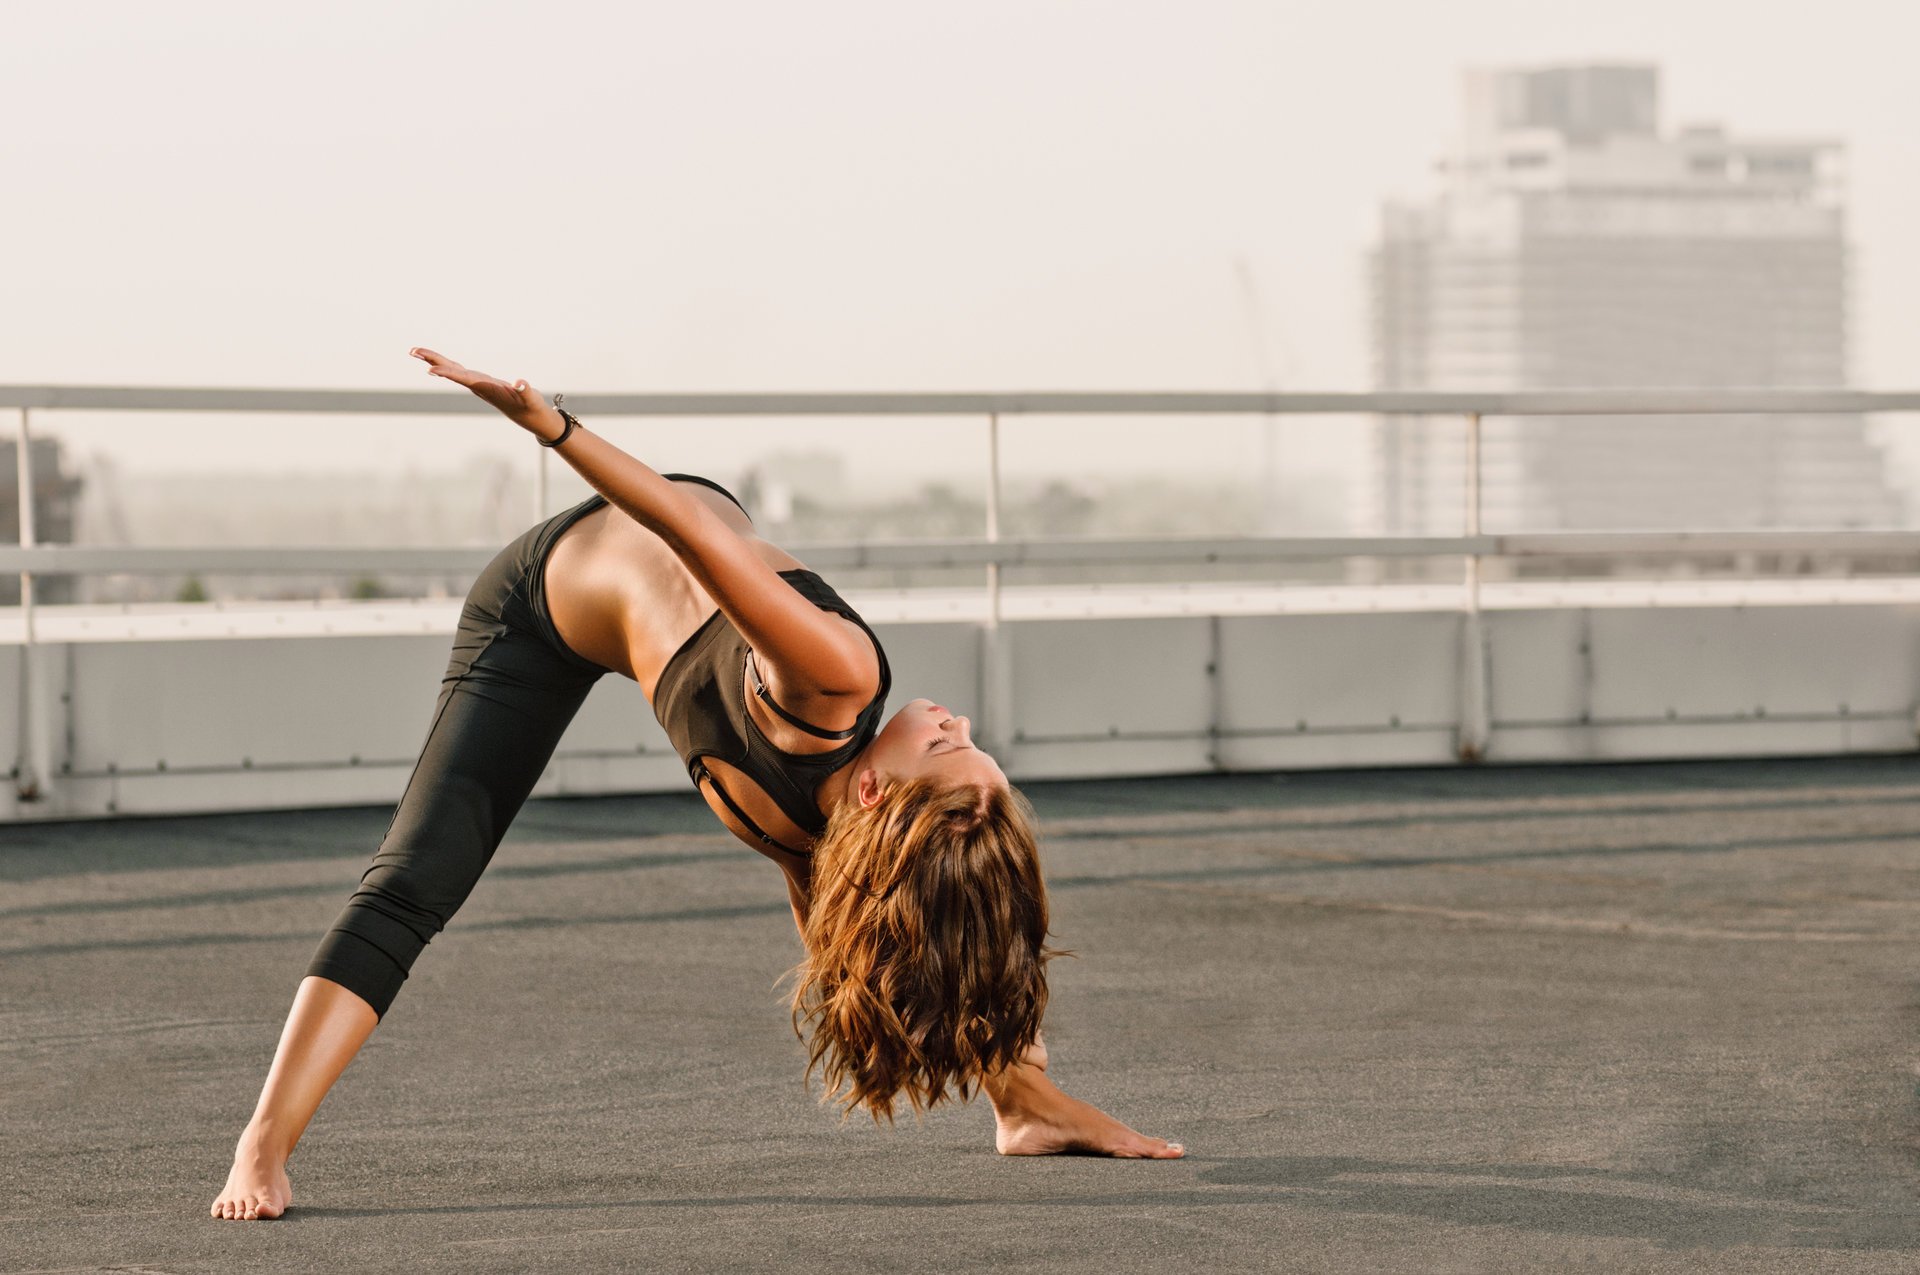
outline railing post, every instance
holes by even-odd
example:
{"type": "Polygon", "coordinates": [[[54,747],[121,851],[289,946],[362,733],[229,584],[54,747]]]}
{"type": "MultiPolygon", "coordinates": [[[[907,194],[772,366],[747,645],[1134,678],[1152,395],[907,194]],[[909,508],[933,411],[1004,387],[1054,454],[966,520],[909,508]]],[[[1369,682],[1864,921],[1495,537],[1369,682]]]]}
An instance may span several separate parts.
{"type": "MultiPolygon", "coordinates": [[[[983,636],[983,695],[988,737],[995,751],[1007,750],[1013,743],[1011,676],[1008,642],[1001,620],[1001,564],[996,560],[987,563],[987,613],[983,636]]],[[[1001,538],[1000,514],[1001,492],[999,433],[999,413],[988,415],[988,480],[986,496],[986,539],[990,545],[997,545],[1001,538]]]]}
{"type": "MultiPolygon", "coordinates": [[[[1462,761],[1475,762],[1485,757],[1490,735],[1490,712],[1487,644],[1480,597],[1481,560],[1477,551],[1465,555],[1465,600],[1461,644],[1459,725],[1455,752],[1462,761]]],[[[1481,533],[1482,495],[1482,417],[1478,411],[1468,414],[1466,481],[1465,535],[1477,538],[1481,533]]]]}
{"type": "MultiPolygon", "coordinates": [[[[35,801],[44,798],[49,766],[44,718],[44,698],[41,694],[39,648],[36,638],[32,572],[24,569],[20,574],[20,602],[23,630],[19,700],[20,707],[16,793],[20,801],[35,801]]],[[[34,514],[30,409],[20,407],[17,442],[18,542],[21,548],[33,548],[37,542],[34,514]]]]}
{"type": "Polygon", "coordinates": [[[548,507],[549,483],[549,461],[552,448],[540,447],[536,460],[536,473],[535,490],[536,508],[534,514],[534,522],[545,520],[548,507]]]}

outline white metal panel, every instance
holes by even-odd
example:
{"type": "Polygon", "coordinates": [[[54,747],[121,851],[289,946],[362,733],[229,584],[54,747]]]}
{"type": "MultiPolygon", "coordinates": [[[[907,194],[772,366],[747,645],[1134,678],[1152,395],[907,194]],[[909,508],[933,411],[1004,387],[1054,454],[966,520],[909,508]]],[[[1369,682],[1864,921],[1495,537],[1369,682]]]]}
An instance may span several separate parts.
{"type": "MultiPolygon", "coordinates": [[[[23,649],[20,645],[0,645],[0,722],[17,730],[19,718],[19,680],[23,649]]],[[[11,734],[0,737],[0,756],[8,766],[12,766],[12,755],[17,742],[11,734]]]]}
{"type": "Polygon", "coordinates": [[[1590,679],[1587,651],[1589,612],[1583,609],[1483,613],[1490,651],[1489,697],[1493,727],[1496,733],[1516,723],[1578,724],[1589,711],[1590,679]]]}
{"type": "Polygon", "coordinates": [[[1221,741],[1225,770],[1255,771],[1400,766],[1434,766],[1456,764],[1454,726],[1436,728],[1362,729],[1300,732],[1233,738],[1221,741]]]}
{"type": "Polygon", "coordinates": [[[1001,759],[1003,768],[1015,783],[1049,779],[1154,775],[1189,774],[1213,770],[1210,740],[1202,734],[1181,738],[1120,738],[1024,742],[1013,745],[1001,759]]]}
{"type": "MultiPolygon", "coordinates": [[[[1595,760],[1662,760],[1707,757],[1834,755],[1856,750],[1850,746],[1851,724],[1839,719],[1811,722],[1750,719],[1743,721],[1711,723],[1596,724],[1589,729],[1589,756],[1595,760]]],[[[1907,733],[1906,747],[1912,748],[1911,732],[1907,733]]]]}
{"type": "Polygon", "coordinates": [[[73,769],[85,772],[311,764],[374,763],[413,759],[424,740],[450,650],[446,637],[346,638],[284,640],[76,644],[70,708],[74,741],[73,769]]]}
{"type": "Polygon", "coordinates": [[[16,795],[16,768],[21,762],[21,739],[20,728],[23,707],[20,696],[21,667],[23,660],[23,647],[0,645],[0,776],[5,776],[5,783],[0,785],[0,820],[11,818],[16,795]]]}
{"type": "Polygon", "coordinates": [[[411,769],[411,761],[400,765],[205,772],[168,771],[65,778],[57,785],[50,809],[20,810],[22,818],[179,814],[229,810],[295,809],[347,805],[390,805],[398,801],[411,769]]]}
{"type": "Polygon", "coordinates": [[[1205,617],[1122,621],[1076,620],[1024,622],[1006,626],[1011,648],[1015,740],[1031,741],[1168,734],[1206,734],[1211,722],[1211,620],[1205,617]]]}
{"type": "Polygon", "coordinates": [[[1623,761],[1748,756],[1804,756],[1912,752],[1917,745],[1914,724],[1906,714],[1807,721],[1764,718],[1720,723],[1663,722],[1642,724],[1554,725],[1510,725],[1496,730],[1487,760],[1494,763],[1623,761]]]}
{"type": "MultiPolygon", "coordinates": [[[[1015,781],[1052,777],[1368,765],[1428,765],[1452,762],[1459,615],[1443,612],[1030,621],[1008,625],[1024,739],[1000,759],[1015,781]],[[1217,624],[1219,677],[1208,675],[1217,624]]],[[[446,635],[336,636],[326,637],[49,644],[43,661],[59,759],[69,724],[60,702],[72,664],[74,759],[101,775],[56,774],[48,800],[27,806],[0,795],[0,819],[394,802],[428,726],[449,646],[446,635]]],[[[1905,602],[1874,606],[1803,605],[1736,610],[1662,607],[1489,613],[1496,726],[1490,761],[1555,761],[1913,751],[1920,607],[1905,602]],[[1582,623],[1593,625],[1594,721],[1580,725],[1580,641],[1582,623]]],[[[594,691],[536,792],[688,791],[685,775],[634,684],[610,675],[594,691]]],[[[968,712],[979,700],[976,625],[913,622],[881,630],[897,677],[893,707],[922,694],[968,712]]],[[[18,648],[0,646],[0,723],[17,730],[18,648]]]]}
{"type": "Polygon", "coordinates": [[[1592,710],[1595,721],[1633,721],[1745,715],[1833,714],[1914,705],[1917,617],[1913,608],[1822,607],[1798,609],[1771,607],[1723,609],[1685,608],[1593,612],[1591,619],[1593,672],[1592,710]]]}
{"type": "Polygon", "coordinates": [[[1459,615],[1448,613],[1406,613],[1233,617],[1219,619],[1222,661],[1221,728],[1228,734],[1306,729],[1428,727],[1457,721],[1459,615]]]}

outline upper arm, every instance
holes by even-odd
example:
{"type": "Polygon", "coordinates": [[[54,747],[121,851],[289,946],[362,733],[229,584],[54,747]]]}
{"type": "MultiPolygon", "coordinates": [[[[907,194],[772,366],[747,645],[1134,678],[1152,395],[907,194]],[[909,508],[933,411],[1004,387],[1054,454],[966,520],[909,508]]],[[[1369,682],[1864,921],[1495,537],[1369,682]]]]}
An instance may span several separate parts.
{"type": "Polygon", "coordinates": [[[678,535],[666,537],[682,561],[765,664],[776,668],[784,682],[801,682],[818,693],[871,696],[878,686],[878,660],[870,639],[800,593],[701,500],[686,495],[691,511],[678,535]]]}
{"type": "Polygon", "coordinates": [[[755,650],[787,680],[802,682],[821,694],[871,695],[878,688],[878,660],[870,640],[800,594],[756,553],[752,546],[700,499],[599,436],[581,431],[564,451],[564,458],[612,503],[663,539],[755,650]]]}

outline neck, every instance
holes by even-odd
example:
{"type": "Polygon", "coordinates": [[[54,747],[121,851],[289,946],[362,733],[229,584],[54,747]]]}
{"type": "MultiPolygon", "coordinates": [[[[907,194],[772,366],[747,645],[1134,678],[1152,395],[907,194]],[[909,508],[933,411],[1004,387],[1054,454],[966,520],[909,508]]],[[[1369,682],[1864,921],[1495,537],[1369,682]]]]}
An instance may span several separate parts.
{"type": "Polygon", "coordinates": [[[872,747],[871,742],[844,765],[829,774],[816,791],[816,805],[822,814],[829,817],[838,806],[844,802],[855,799],[853,788],[855,778],[865,765],[868,751],[872,747]]]}

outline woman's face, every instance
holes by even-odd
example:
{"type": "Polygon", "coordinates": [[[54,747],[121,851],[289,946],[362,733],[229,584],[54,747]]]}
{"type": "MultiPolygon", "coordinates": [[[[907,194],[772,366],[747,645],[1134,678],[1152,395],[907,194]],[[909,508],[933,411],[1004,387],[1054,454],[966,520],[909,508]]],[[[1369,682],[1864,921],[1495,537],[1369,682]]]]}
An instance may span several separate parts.
{"type": "Polygon", "coordinates": [[[911,701],[890,718],[867,749],[856,781],[862,804],[871,805],[884,781],[935,774],[988,787],[1006,787],[1008,780],[992,757],[972,744],[970,720],[924,698],[911,701]],[[866,776],[874,775],[870,786],[866,776]]]}

